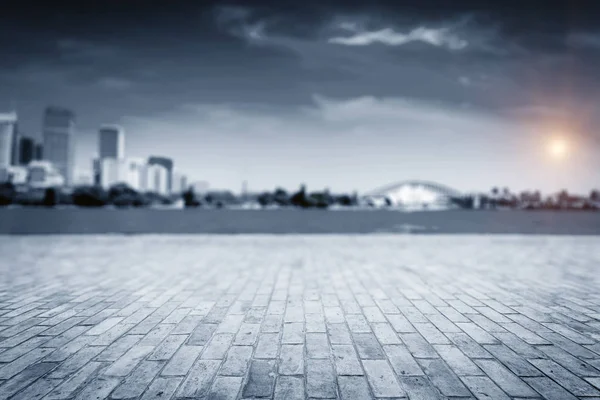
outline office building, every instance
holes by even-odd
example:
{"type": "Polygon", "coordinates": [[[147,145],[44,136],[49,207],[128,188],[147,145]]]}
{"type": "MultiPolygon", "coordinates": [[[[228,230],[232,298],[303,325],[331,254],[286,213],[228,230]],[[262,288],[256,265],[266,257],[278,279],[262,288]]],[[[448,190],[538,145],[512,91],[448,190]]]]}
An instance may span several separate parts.
{"type": "Polygon", "coordinates": [[[125,184],[135,190],[140,190],[140,176],[142,173],[145,166],[143,163],[132,159],[102,158],[104,159],[95,160],[95,166],[99,173],[95,179],[95,182],[107,190],[112,186],[118,184],[125,184]]]}
{"type": "Polygon", "coordinates": [[[171,194],[172,186],[173,162],[170,158],[159,156],[151,156],[148,161],[148,165],[160,165],[164,167],[167,171],[167,192],[171,194]]]}
{"type": "Polygon", "coordinates": [[[35,159],[35,151],[36,145],[33,139],[28,137],[20,137],[19,154],[19,165],[27,165],[35,159]]]}
{"type": "Polygon", "coordinates": [[[33,160],[28,166],[27,182],[30,187],[35,188],[43,188],[63,186],[65,182],[64,178],[51,162],[47,161],[41,161],[33,160]]]}
{"type": "Polygon", "coordinates": [[[153,165],[145,164],[141,170],[140,177],[139,192],[148,192],[157,193],[163,195],[168,195],[169,193],[167,189],[168,177],[168,170],[161,165],[155,164],[153,165]]]}
{"type": "Polygon", "coordinates": [[[14,126],[14,132],[12,144],[11,161],[11,165],[18,165],[19,163],[20,149],[20,133],[18,125],[18,118],[14,126]]]}
{"type": "Polygon", "coordinates": [[[40,143],[35,145],[35,150],[34,159],[37,160],[43,160],[43,144],[40,143]]]}
{"type": "Polygon", "coordinates": [[[75,116],[70,110],[58,107],[48,107],[45,111],[43,122],[43,132],[44,160],[50,161],[64,178],[66,185],[71,185],[73,181],[74,166],[75,158],[75,116]]]}
{"type": "Polygon", "coordinates": [[[121,127],[114,125],[103,125],[99,131],[99,158],[102,159],[107,158],[120,159],[125,157],[125,143],[124,132],[121,127]]]}
{"type": "Polygon", "coordinates": [[[171,193],[174,194],[180,194],[187,190],[187,177],[184,175],[178,172],[173,172],[172,183],[171,193]]]}
{"type": "Polygon", "coordinates": [[[17,124],[17,116],[15,112],[10,113],[4,113],[0,114],[0,167],[7,167],[13,164],[15,147],[17,124]]]}

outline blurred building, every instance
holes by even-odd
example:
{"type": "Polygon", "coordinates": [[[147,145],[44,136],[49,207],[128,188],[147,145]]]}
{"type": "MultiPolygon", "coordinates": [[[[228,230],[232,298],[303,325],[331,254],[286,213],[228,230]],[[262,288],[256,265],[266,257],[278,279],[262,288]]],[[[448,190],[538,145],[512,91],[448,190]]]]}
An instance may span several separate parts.
{"type": "Polygon", "coordinates": [[[0,114],[0,167],[7,167],[14,164],[14,155],[15,143],[17,139],[17,114],[14,112],[10,113],[6,113],[0,114]]]}
{"type": "Polygon", "coordinates": [[[120,159],[125,157],[125,137],[123,128],[115,125],[103,125],[99,131],[99,159],[108,158],[120,159]]]}
{"type": "Polygon", "coordinates": [[[202,194],[207,193],[209,189],[209,185],[208,182],[204,181],[197,181],[189,185],[188,183],[188,186],[192,186],[191,187],[196,194],[202,194]]]}
{"type": "Polygon", "coordinates": [[[140,177],[140,191],[158,193],[166,196],[169,194],[168,185],[168,170],[161,165],[155,164],[152,165],[146,164],[140,177]]]}
{"type": "Polygon", "coordinates": [[[74,181],[73,185],[78,186],[85,186],[92,185],[94,184],[93,175],[88,172],[80,172],[75,174],[74,181]]]}
{"type": "Polygon", "coordinates": [[[34,159],[37,160],[43,160],[43,144],[39,143],[35,145],[34,159]]]}
{"type": "Polygon", "coordinates": [[[177,172],[173,172],[172,182],[171,193],[174,194],[179,194],[187,190],[188,186],[187,178],[186,176],[182,174],[177,172]]]}
{"type": "Polygon", "coordinates": [[[99,175],[97,183],[104,188],[107,189],[116,184],[125,184],[135,190],[140,190],[140,177],[142,173],[144,165],[136,160],[120,158],[102,158],[104,159],[96,160],[95,165],[99,172],[99,175]]]}
{"type": "Polygon", "coordinates": [[[63,186],[65,183],[64,177],[60,173],[60,172],[51,162],[34,160],[27,167],[27,183],[32,188],[45,188],[50,187],[63,186]]]}
{"type": "Polygon", "coordinates": [[[35,146],[36,148],[35,142],[32,138],[26,137],[20,137],[19,154],[19,165],[28,165],[31,161],[35,160],[35,146]]]}
{"type": "Polygon", "coordinates": [[[23,185],[27,183],[28,171],[26,167],[14,165],[7,166],[0,166],[0,183],[10,182],[16,185],[23,185]]]}
{"type": "Polygon", "coordinates": [[[172,185],[173,163],[172,159],[166,157],[158,156],[151,156],[148,161],[148,165],[159,165],[164,167],[167,171],[167,190],[169,194],[172,189],[172,185]]]}
{"type": "Polygon", "coordinates": [[[43,136],[44,160],[50,161],[64,178],[66,185],[71,185],[73,180],[75,156],[75,116],[73,112],[67,109],[53,106],[46,108],[43,120],[43,136]]]}

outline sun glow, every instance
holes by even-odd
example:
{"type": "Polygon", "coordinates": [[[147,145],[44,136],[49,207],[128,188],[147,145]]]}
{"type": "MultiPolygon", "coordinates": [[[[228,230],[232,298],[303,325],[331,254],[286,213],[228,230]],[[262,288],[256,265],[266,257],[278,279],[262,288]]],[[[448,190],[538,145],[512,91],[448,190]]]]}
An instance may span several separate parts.
{"type": "Polygon", "coordinates": [[[556,159],[562,159],[567,155],[569,148],[567,141],[561,138],[554,138],[549,143],[548,149],[550,156],[556,159]]]}

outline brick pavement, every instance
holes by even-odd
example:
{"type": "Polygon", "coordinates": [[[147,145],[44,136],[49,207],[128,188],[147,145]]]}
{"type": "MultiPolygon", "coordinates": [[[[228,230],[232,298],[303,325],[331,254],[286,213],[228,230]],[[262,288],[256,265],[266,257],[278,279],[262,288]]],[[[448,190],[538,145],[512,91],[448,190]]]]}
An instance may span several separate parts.
{"type": "Polygon", "coordinates": [[[523,398],[571,399],[600,397],[600,237],[403,236],[159,236],[0,237],[0,399],[174,399],[183,398],[238,399],[265,398],[286,399],[321,398],[496,399],[523,398]]]}

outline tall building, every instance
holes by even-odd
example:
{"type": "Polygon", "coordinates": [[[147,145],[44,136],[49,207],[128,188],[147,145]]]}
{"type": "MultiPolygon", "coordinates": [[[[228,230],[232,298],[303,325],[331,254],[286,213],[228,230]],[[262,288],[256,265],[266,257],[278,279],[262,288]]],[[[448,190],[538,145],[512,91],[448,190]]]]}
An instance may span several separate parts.
{"type": "Polygon", "coordinates": [[[19,156],[19,165],[26,165],[37,158],[35,156],[35,151],[36,145],[33,139],[28,137],[20,137],[19,156]]]}
{"type": "Polygon", "coordinates": [[[125,154],[125,143],[124,132],[121,127],[114,125],[103,125],[99,131],[99,159],[108,158],[112,158],[117,159],[124,158],[125,154]]]}
{"type": "Polygon", "coordinates": [[[35,160],[43,160],[43,144],[39,143],[35,145],[35,152],[34,156],[35,160]]]}
{"type": "Polygon", "coordinates": [[[171,193],[172,188],[173,174],[173,163],[172,159],[165,157],[155,156],[151,156],[148,161],[148,165],[158,165],[162,166],[167,170],[167,174],[166,189],[168,193],[171,193]]]}
{"type": "Polygon", "coordinates": [[[14,156],[14,151],[16,138],[17,120],[17,116],[15,112],[7,113],[0,114],[0,167],[7,167],[13,164],[14,156]]]}
{"type": "Polygon", "coordinates": [[[99,172],[96,182],[104,188],[108,189],[112,186],[118,184],[126,184],[134,190],[140,190],[140,184],[141,176],[144,167],[144,163],[131,159],[103,158],[96,161],[99,172]]]}
{"type": "Polygon", "coordinates": [[[178,172],[173,172],[171,194],[180,194],[187,190],[188,189],[187,184],[187,177],[184,175],[178,172]]]}
{"type": "Polygon", "coordinates": [[[73,180],[75,157],[75,116],[73,112],[67,109],[53,106],[46,108],[43,121],[43,134],[44,160],[50,161],[64,178],[66,186],[72,185],[73,180]]]}
{"type": "Polygon", "coordinates": [[[18,125],[18,119],[15,123],[14,128],[14,132],[12,144],[11,161],[11,165],[18,165],[19,163],[20,149],[20,133],[18,125]]]}

